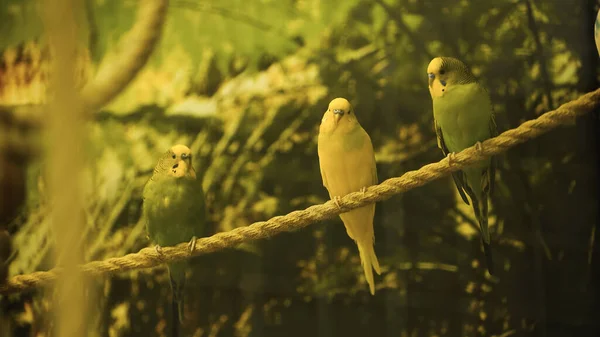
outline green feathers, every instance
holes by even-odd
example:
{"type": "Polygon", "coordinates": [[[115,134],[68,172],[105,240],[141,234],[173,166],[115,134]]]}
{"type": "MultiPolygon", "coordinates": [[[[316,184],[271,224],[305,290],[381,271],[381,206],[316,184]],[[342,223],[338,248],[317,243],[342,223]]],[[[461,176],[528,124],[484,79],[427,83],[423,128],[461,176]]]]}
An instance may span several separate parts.
{"type": "MultiPolygon", "coordinates": [[[[427,70],[429,81],[429,89],[433,103],[435,129],[438,139],[438,145],[444,155],[462,151],[466,148],[477,144],[497,134],[491,100],[488,93],[477,81],[466,65],[456,58],[438,57],[431,61],[427,70]]],[[[481,228],[481,235],[489,273],[493,275],[493,261],[490,246],[491,240],[488,228],[488,199],[493,191],[495,170],[494,159],[490,158],[468,168],[453,173],[453,179],[463,201],[472,206],[481,228]],[[467,194],[471,200],[471,204],[467,198],[467,194]]]]}
{"type": "MultiPolygon", "coordinates": [[[[147,233],[151,240],[159,246],[171,246],[206,235],[204,194],[200,183],[196,178],[196,174],[193,168],[190,149],[182,145],[176,145],[162,156],[155,168],[152,176],[145,186],[143,192],[143,215],[146,220],[147,233]]],[[[169,264],[169,272],[174,300],[177,304],[179,315],[179,321],[183,323],[183,298],[185,286],[185,272],[189,265],[188,260],[169,264]]]]}
{"type": "Polygon", "coordinates": [[[448,57],[441,57],[440,72],[448,74],[451,79],[454,79],[449,83],[454,84],[464,84],[474,83],[478,82],[467,66],[459,60],[454,58],[448,57]]]}
{"type": "Polygon", "coordinates": [[[205,216],[204,199],[200,183],[194,178],[185,177],[181,178],[176,178],[168,176],[158,176],[154,175],[147,183],[143,193],[144,203],[144,214],[147,218],[146,227],[149,237],[157,244],[161,246],[172,246],[188,240],[193,236],[203,236],[205,216]]]}

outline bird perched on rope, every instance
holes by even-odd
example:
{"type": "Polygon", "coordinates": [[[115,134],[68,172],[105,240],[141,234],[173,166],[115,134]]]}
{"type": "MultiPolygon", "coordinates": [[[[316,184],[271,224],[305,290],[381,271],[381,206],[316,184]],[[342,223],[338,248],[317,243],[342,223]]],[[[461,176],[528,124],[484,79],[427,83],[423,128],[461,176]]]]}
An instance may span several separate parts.
{"type": "MultiPolygon", "coordinates": [[[[481,150],[481,142],[498,134],[489,94],[478,82],[467,66],[458,59],[447,57],[437,57],[430,62],[427,69],[429,88],[433,103],[434,123],[438,141],[438,146],[451,162],[452,155],[474,145],[481,150]]],[[[491,240],[488,228],[488,199],[494,188],[495,162],[493,157],[473,166],[454,172],[452,176],[459,193],[465,203],[470,204],[465,194],[470,196],[472,206],[481,228],[481,234],[488,272],[493,275],[493,260],[490,246],[491,240]]]]}
{"type": "MultiPolygon", "coordinates": [[[[196,238],[205,235],[206,227],[206,214],[204,196],[200,182],[196,178],[196,173],[192,165],[192,155],[190,149],[183,145],[175,145],[162,155],[154,169],[153,175],[146,184],[143,190],[143,215],[146,219],[146,227],[149,238],[157,244],[156,249],[160,253],[160,246],[172,246],[190,240],[189,249],[193,251],[196,238]]],[[[174,305],[178,312],[179,323],[183,323],[184,305],[185,272],[189,265],[189,260],[171,263],[168,266],[174,305]]]]}
{"type": "MultiPolygon", "coordinates": [[[[367,187],[378,183],[375,157],[370,137],[358,122],[352,105],[345,98],[337,98],[331,101],[320,125],[318,140],[318,154],[323,184],[328,191],[331,198],[337,203],[340,197],[352,192],[365,191],[367,187]]],[[[375,291],[373,269],[379,274],[381,273],[379,263],[374,250],[374,236],[373,221],[375,210],[375,203],[340,214],[348,234],[357,244],[362,265],[371,294],[374,295],[375,291]]]]}

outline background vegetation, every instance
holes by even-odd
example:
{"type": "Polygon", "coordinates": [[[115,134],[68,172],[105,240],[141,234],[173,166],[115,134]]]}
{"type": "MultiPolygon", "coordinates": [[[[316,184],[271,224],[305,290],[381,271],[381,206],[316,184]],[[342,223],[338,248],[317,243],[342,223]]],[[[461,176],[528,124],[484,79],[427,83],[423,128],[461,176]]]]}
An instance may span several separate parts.
{"type": "MultiPolygon", "coordinates": [[[[341,96],[350,99],[377,152],[380,181],[442,158],[436,145],[425,69],[431,58],[440,55],[456,56],[467,63],[490,91],[501,132],[598,87],[598,57],[593,38],[593,24],[599,4],[591,0],[476,0],[354,0],[336,1],[304,0],[220,1],[172,0],[163,37],[149,62],[126,91],[96,115],[89,131],[88,164],[83,185],[86,192],[86,261],[124,255],[149,245],[140,217],[141,191],[159,155],[174,143],[190,144],[207,198],[211,232],[225,231],[328,200],[321,182],[316,147],[317,127],[330,99],[341,96]]],[[[477,227],[470,208],[458,199],[449,177],[378,204],[376,215],[376,250],[384,271],[374,297],[369,296],[356,248],[338,219],[226,251],[198,257],[187,297],[189,320],[183,330],[188,336],[599,336],[599,253],[596,245],[598,217],[598,113],[513,149],[501,157],[496,194],[492,197],[491,222],[498,268],[495,278],[485,273],[477,227]]],[[[95,279],[92,336],[164,336],[170,332],[170,291],[165,267],[95,279]]],[[[0,103],[7,106],[44,103],[48,61],[36,0],[5,0],[0,6],[0,47],[3,51],[0,69],[0,103]]],[[[27,200],[18,217],[7,224],[19,253],[10,267],[10,275],[50,269],[53,243],[40,160],[34,160],[26,167],[27,200]]],[[[134,22],[138,1],[86,0],[80,10],[80,80],[85,81],[103,63],[110,63],[119,50],[118,39],[134,22]]],[[[14,336],[48,336],[52,306],[42,290],[2,297],[2,313],[14,336]]]]}

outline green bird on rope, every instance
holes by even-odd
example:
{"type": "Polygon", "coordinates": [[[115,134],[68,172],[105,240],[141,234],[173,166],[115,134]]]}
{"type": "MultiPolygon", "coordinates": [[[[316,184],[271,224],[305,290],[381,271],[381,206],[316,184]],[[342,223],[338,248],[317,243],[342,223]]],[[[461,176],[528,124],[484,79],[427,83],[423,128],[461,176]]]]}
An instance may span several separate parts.
{"type": "MultiPolygon", "coordinates": [[[[190,253],[194,248],[196,239],[205,235],[206,227],[206,215],[204,195],[200,182],[196,178],[196,174],[192,164],[192,155],[190,149],[183,145],[175,145],[162,155],[154,169],[153,175],[146,184],[143,190],[143,214],[146,220],[146,228],[149,238],[157,244],[156,249],[160,254],[160,246],[173,246],[189,240],[190,253]]],[[[189,259],[179,262],[170,263],[168,267],[174,306],[177,310],[180,324],[184,322],[184,294],[186,275],[186,270],[189,266],[189,259]]]]}
{"type": "MultiPolygon", "coordinates": [[[[498,134],[490,97],[484,87],[479,84],[473,74],[465,64],[457,59],[449,57],[437,57],[430,62],[427,69],[429,81],[429,89],[433,103],[434,124],[439,147],[444,155],[452,159],[452,155],[474,145],[481,149],[481,142],[498,134]]],[[[465,193],[470,197],[472,206],[481,228],[481,234],[488,272],[494,274],[490,234],[488,228],[488,199],[494,189],[495,161],[492,157],[477,164],[455,172],[451,175],[462,199],[466,204],[470,204],[465,193]]]]}

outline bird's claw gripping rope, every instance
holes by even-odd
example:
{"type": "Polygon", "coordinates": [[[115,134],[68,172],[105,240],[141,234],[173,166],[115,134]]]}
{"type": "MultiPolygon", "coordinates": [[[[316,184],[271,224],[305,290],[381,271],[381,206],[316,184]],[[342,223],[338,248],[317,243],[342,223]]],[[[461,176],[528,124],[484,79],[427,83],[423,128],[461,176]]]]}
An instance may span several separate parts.
{"type": "Polygon", "coordinates": [[[453,152],[451,152],[447,154],[448,162],[449,165],[452,166],[455,156],[455,153],[453,152]]]}
{"type": "Polygon", "coordinates": [[[341,197],[339,196],[334,196],[332,199],[332,200],[339,209],[341,209],[341,207],[340,203],[341,197]]]}
{"type": "Polygon", "coordinates": [[[157,254],[162,255],[162,249],[160,245],[155,245],[155,247],[154,248],[157,254]]]}
{"type": "Polygon", "coordinates": [[[194,235],[188,244],[188,249],[190,254],[192,254],[194,250],[195,250],[197,237],[195,236],[194,235]]]}
{"type": "Polygon", "coordinates": [[[362,187],[360,190],[360,192],[364,195],[366,193],[367,187],[362,187]]]}
{"type": "Polygon", "coordinates": [[[474,145],[475,149],[480,152],[482,152],[483,151],[483,147],[481,142],[479,141],[477,141],[474,145]]]}

